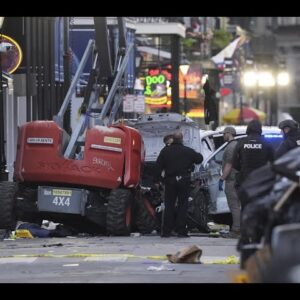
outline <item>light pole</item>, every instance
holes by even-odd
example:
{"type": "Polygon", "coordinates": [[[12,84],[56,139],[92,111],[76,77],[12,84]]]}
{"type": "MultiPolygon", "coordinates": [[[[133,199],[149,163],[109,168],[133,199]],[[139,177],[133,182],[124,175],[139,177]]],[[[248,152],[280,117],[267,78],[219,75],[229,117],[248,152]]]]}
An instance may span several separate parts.
{"type": "Polygon", "coordinates": [[[187,99],[187,76],[186,76],[188,72],[190,66],[187,64],[182,64],[184,65],[180,65],[180,70],[183,76],[184,84],[184,112],[186,116],[188,110],[187,99]]]}
{"type": "MultiPolygon", "coordinates": [[[[5,153],[4,140],[4,91],[3,87],[2,66],[2,60],[1,62],[2,54],[0,49],[0,181],[7,181],[8,179],[7,164],[5,153]]],[[[0,45],[2,42],[2,27],[4,19],[4,17],[0,17],[0,45]]]]}
{"type": "Polygon", "coordinates": [[[274,92],[274,99],[271,100],[271,113],[272,121],[274,125],[276,124],[277,126],[278,118],[278,102],[279,90],[283,91],[282,90],[289,85],[290,81],[290,77],[288,72],[284,70],[279,70],[276,76],[275,82],[275,86],[276,90],[274,92]]]}

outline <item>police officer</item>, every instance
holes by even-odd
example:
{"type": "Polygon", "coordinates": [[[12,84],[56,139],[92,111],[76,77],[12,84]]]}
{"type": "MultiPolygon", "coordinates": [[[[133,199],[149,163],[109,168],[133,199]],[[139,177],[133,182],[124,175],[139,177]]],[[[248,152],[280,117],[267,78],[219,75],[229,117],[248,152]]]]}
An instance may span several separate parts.
{"type": "MultiPolygon", "coordinates": [[[[272,147],[270,143],[266,141],[262,135],[262,127],[261,123],[257,120],[253,120],[248,124],[246,132],[247,137],[240,139],[236,147],[235,152],[233,158],[233,167],[239,172],[236,177],[236,188],[238,189],[251,172],[266,164],[268,161],[272,162],[274,158],[274,152],[272,147]]],[[[240,199],[242,208],[243,210],[243,199],[240,199]]]]}
{"type": "Polygon", "coordinates": [[[173,142],[168,146],[162,149],[156,161],[157,171],[154,181],[157,185],[159,181],[162,170],[165,170],[165,199],[164,222],[163,221],[161,236],[164,237],[170,237],[174,228],[179,237],[188,237],[187,230],[187,217],[188,199],[191,176],[191,171],[195,164],[200,164],[203,159],[202,155],[190,148],[183,145],[183,137],[182,132],[178,131],[173,134],[173,142]],[[175,205],[178,197],[178,209],[175,218],[175,205]]]}
{"type": "Polygon", "coordinates": [[[292,149],[298,147],[296,146],[300,146],[300,136],[299,123],[293,120],[289,119],[288,119],[279,123],[278,127],[282,130],[284,137],[284,139],[275,152],[275,159],[277,159],[278,158],[292,149]]]}
{"type": "Polygon", "coordinates": [[[169,146],[173,141],[173,135],[171,134],[166,135],[163,139],[163,143],[164,141],[165,146],[169,146]]]}
{"type": "Polygon", "coordinates": [[[225,180],[225,192],[227,200],[228,205],[230,209],[232,216],[233,224],[232,222],[231,231],[224,237],[233,238],[237,238],[240,233],[240,211],[241,211],[239,199],[236,191],[235,184],[235,180],[237,171],[232,167],[233,161],[233,157],[237,142],[234,138],[236,132],[235,127],[229,126],[224,129],[223,134],[224,141],[229,143],[228,144],[225,149],[223,156],[222,165],[222,175],[219,182],[219,189],[223,191],[223,183],[225,180]]]}

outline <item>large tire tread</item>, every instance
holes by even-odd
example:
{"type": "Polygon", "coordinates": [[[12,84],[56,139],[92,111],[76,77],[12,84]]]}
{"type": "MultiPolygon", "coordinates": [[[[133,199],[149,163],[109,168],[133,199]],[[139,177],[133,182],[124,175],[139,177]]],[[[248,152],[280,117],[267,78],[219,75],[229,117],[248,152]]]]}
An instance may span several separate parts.
{"type": "Polygon", "coordinates": [[[19,185],[19,188],[18,197],[24,198],[23,199],[21,204],[18,200],[17,205],[17,212],[16,210],[18,220],[24,221],[27,222],[39,224],[41,225],[42,223],[42,219],[39,215],[39,212],[37,206],[37,188],[29,187],[23,185],[19,185]]]}
{"type": "Polygon", "coordinates": [[[16,225],[15,203],[16,199],[16,195],[18,188],[18,184],[14,182],[3,181],[5,182],[0,182],[0,229],[5,229],[14,230],[16,225]]]}
{"type": "Polygon", "coordinates": [[[209,229],[207,225],[208,219],[208,210],[209,196],[207,191],[202,189],[199,189],[195,196],[194,196],[192,201],[189,201],[188,210],[188,229],[191,230],[195,228],[202,232],[209,232],[209,229]]]}
{"type": "Polygon", "coordinates": [[[123,189],[119,188],[119,189],[112,190],[108,198],[107,212],[106,221],[106,227],[108,235],[121,236],[126,236],[130,234],[131,224],[131,220],[126,220],[126,216],[128,212],[131,208],[132,196],[132,192],[127,189],[123,189]]]}
{"type": "Polygon", "coordinates": [[[158,229],[158,223],[156,219],[155,215],[153,216],[147,207],[151,205],[148,199],[142,196],[136,198],[136,205],[135,220],[137,229],[140,233],[144,234],[148,234],[158,229]],[[148,205],[146,205],[147,203],[148,201],[148,205]]]}

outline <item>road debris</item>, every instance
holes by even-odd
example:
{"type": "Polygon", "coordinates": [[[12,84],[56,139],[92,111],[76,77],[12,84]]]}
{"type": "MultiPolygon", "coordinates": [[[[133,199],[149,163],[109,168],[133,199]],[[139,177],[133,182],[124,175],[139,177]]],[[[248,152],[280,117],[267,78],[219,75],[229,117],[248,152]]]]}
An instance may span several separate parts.
{"type": "Polygon", "coordinates": [[[200,257],[202,254],[202,249],[195,245],[188,247],[183,249],[179,251],[175,254],[168,254],[166,255],[170,263],[200,263],[200,257]]]}
{"type": "Polygon", "coordinates": [[[169,267],[165,265],[162,265],[158,267],[154,266],[150,266],[146,269],[149,271],[175,271],[175,269],[171,267],[169,267]]]}

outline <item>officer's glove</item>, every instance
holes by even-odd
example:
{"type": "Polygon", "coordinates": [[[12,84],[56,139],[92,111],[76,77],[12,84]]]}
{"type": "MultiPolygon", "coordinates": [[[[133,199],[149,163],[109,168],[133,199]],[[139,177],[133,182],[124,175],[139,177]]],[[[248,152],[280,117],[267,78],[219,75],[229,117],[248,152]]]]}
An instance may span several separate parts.
{"type": "Polygon", "coordinates": [[[219,191],[223,191],[223,187],[224,181],[223,179],[219,179],[219,191]]]}

